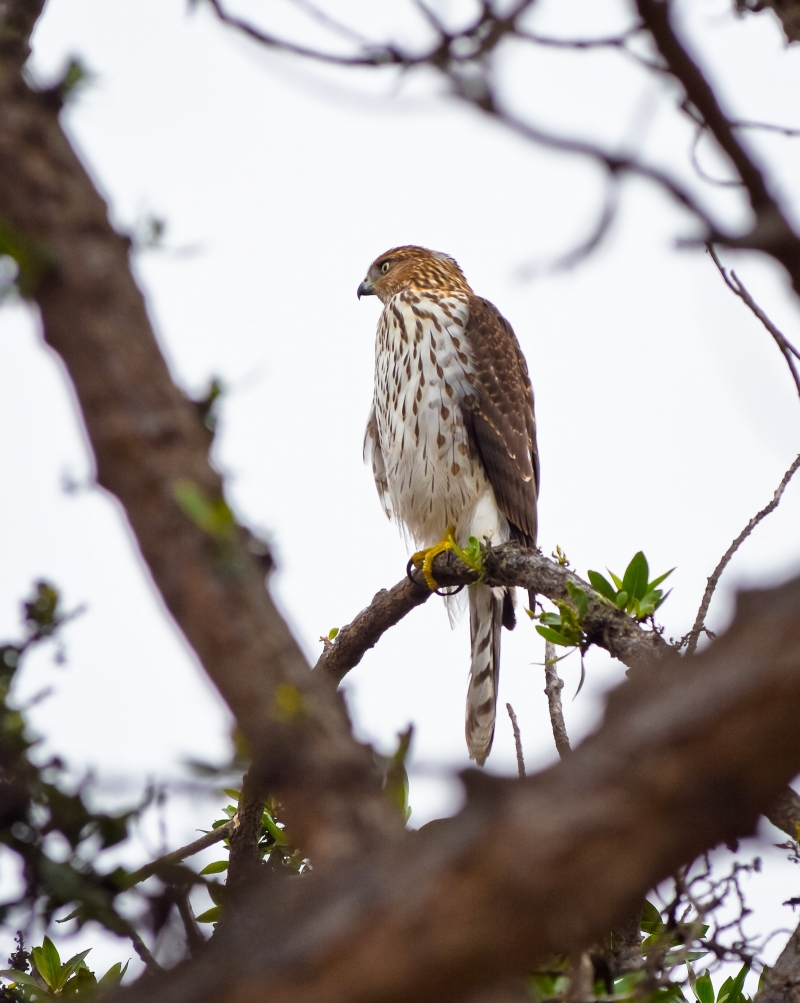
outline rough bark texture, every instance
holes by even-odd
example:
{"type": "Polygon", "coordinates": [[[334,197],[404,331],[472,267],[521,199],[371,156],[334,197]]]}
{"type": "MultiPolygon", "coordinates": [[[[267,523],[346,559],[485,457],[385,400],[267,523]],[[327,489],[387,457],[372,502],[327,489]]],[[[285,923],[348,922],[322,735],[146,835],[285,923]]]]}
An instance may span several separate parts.
{"type": "MultiPolygon", "coordinates": [[[[0,66],[0,225],[8,240],[19,243],[28,273],[23,276],[40,309],[45,339],[62,359],[71,379],[95,459],[98,482],[121,502],[143,557],[164,602],[232,710],[255,753],[261,774],[273,791],[292,788],[285,800],[287,821],[299,843],[323,865],[326,858],[362,849],[403,829],[384,800],[370,751],[353,741],[343,703],[321,677],[312,675],[303,655],[264,587],[263,575],[248,549],[248,534],[234,526],[215,536],[191,520],[176,502],[176,486],[189,483],[212,503],[222,498],[222,483],[207,458],[208,437],[194,406],[174,385],[155,339],[141,292],[134,283],[128,261],[129,242],[110,227],[106,207],[62,132],[50,96],[33,93],[20,76],[20,62],[10,58],[0,66]]],[[[20,22],[42,4],[17,2],[20,22]]]]}
{"type": "Polygon", "coordinates": [[[764,983],[755,998],[755,1003],[800,1003],[800,925],[790,937],[786,946],[774,965],[767,974],[764,983]]]}
{"type": "Polygon", "coordinates": [[[255,895],[236,927],[196,965],[122,995],[131,1003],[184,1003],[224,998],[232,1003],[262,1000],[267,989],[272,1003],[399,1003],[414,1000],[452,1000],[553,954],[577,955],[627,919],[651,887],[705,849],[752,832],[758,817],[800,767],[800,578],[778,589],[743,594],[731,629],[704,652],[689,659],[665,657],[635,675],[612,695],[600,730],[556,767],[527,780],[504,780],[467,772],[468,802],[463,811],[361,861],[255,895]]]}

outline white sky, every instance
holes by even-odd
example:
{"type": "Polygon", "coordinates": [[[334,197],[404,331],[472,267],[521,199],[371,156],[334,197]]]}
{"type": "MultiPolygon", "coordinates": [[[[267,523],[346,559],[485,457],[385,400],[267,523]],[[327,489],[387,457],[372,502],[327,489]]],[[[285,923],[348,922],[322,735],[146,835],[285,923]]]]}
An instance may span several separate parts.
{"type": "MultiPolygon", "coordinates": [[[[34,71],[48,80],[75,54],[97,75],[62,117],[122,229],[153,212],[168,220],[167,250],[139,255],[135,265],[160,340],[178,384],[196,394],[217,374],[229,386],[214,454],[239,517],[271,538],[281,566],[271,587],[310,659],[318,657],[320,634],[348,622],[376,591],[401,579],[407,557],[402,538],[384,517],[360,450],[371,393],[376,300],[357,301],[355,290],[372,258],[392,245],[417,242],[455,255],[476,292],[492,300],[513,324],[529,363],[535,390],[543,480],[540,504],[541,547],[548,555],[559,543],[582,575],[588,568],[621,570],[643,548],[655,573],[677,566],[662,619],[669,637],[689,630],[708,574],[749,517],[767,502],[800,444],[800,407],[785,365],[768,335],[726,288],[703,252],[674,250],[675,239],[697,232],[666,198],[641,182],[626,183],[619,217],[603,249],[576,270],[522,282],[521,267],[555,257],[588,233],[599,210],[603,180],[594,167],[536,149],[447,99],[428,75],[397,84],[389,75],[322,71],[262,51],[179,0],[51,0],[34,39],[34,71]]],[[[33,313],[19,305],[0,311],[2,466],[7,486],[0,508],[0,636],[16,636],[19,601],[41,575],[62,587],[68,607],[85,603],[88,611],[67,629],[68,667],[55,667],[48,652],[29,659],[20,688],[22,698],[52,685],[54,693],[31,713],[37,728],[78,770],[92,765],[120,796],[150,776],[175,777],[187,757],[221,761],[227,753],[228,716],[156,597],[116,502],[95,489],[64,493],[63,475],[87,483],[92,463],[62,366],[42,344],[33,313]]],[[[411,795],[413,825],[456,809],[460,794],[451,772],[467,765],[462,722],[469,654],[466,622],[451,632],[439,601],[431,601],[383,639],[346,681],[358,733],[387,752],[409,722],[416,724],[411,795]]],[[[690,134],[658,87],[634,65],[608,53],[575,55],[513,52],[499,75],[509,101],[542,125],[632,148],[685,174],[690,134]]],[[[691,4],[691,35],[735,116],[799,126],[800,45],[787,51],[771,14],[737,21],[724,0],[691,4]]],[[[735,557],[712,607],[711,625],[725,626],[737,586],[775,584],[800,568],[800,484],[792,484],[779,508],[735,557]]],[[[504,639],[500,702],[515,705],[531,769],[555,759],[542,690],[542,642],[527,621],[504,639]]],[[[540,0],[533,23],[541,33],[603,35],[629,23],[624,2],[540,0]]],[[[594,727],[605,691],[624,675],[601,651],[590,653],[585,688],[573,704],[580,669],[575,656],[563,663],[567,724],[574,741],[594,727]]],[[[751,254],[726,258],[787,336],[800,343],[797,305],[781,272],[751,254]]],[[[753,134],[796,218],[800,217],[800,141],[753,134]]],[[[381,34],[416,37],[409,4],[344,0],[331,8],[381,34]]],[[[167,819],[170,846],[187,841],[214,816],[207,799],[184,798],[167,819]]],[[[511,730],[503,710],[488,767],[503,774],[515,770],[511,730]]],[[[764,908],[787,897],[785,869],[777,860],[753,892],[764,908]]],[[[272,27],[318,36],[281,5],[270,5],[272,27]]],[[[734,220],[745,220],[736,194],[715,188],[709,197],[734,220]]],[[[706,170],[724,175],[725,167],[706,141],[699,151],[706,170]]],[[[257,18],[265,6],[252,1],[237,8],[257,18]]],[[[786,909],[768,915],[793,926],[786,909]]]]}

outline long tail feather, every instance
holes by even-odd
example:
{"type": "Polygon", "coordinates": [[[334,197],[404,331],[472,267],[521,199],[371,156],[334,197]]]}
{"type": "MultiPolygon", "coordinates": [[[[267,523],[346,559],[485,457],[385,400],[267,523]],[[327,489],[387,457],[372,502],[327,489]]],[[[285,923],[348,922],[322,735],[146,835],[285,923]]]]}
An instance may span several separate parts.
{"type": "Polygon", "coordinates": [[[500,634],[503,615],[504,599],[502,592],[496,596],[490,587],[483,585],[469,586],[469,599],[471,642],[471,671],[466,706],[465,734],[470,757],[482,767],[491,749],[495,726],[500,654],[500,634]]]}

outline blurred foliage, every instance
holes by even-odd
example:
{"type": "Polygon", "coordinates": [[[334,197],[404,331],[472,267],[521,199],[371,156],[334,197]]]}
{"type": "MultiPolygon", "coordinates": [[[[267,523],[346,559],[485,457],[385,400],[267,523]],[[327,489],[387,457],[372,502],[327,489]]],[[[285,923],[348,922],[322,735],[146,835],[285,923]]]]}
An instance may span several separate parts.
{"type": "Polygon", "coordinates": [[[84,950],[62,963],[58,950],[47,935],[42,944],[28,952],[24,950],[22,935],[18,933],[18,948],[9,959],[10,969],[0,971],[0,976],[9,983],[0,989],[0,1002],[31,1003],[63,997],[76,997],[84,999],[93,999],[119,986],[128,966],[116,962],[99,980],[84,960],[91,949],[84,950]]]}
{"type": "MultiPolygon", "coordinates": [[[[299,874],[308,869],[309,863],[291,843],[283,825],[278,819],[279,804],[270,797],[263,808],[258,843],[258,851],[263,863],[274,870],[286,873],[299,874]]],[[[214,905],[196,917],[198,923],[210,924],[219,922],[224,901],[224,885],[208,882],[207,887],[214,905]]],[[[234,801],[223,809],[224,817],[217,820],[212,824],[212,830],[219,828],[235,817],[242,791],[226,788],[225,793],[234,801]]],[[[208,864],[200,872],[200,876],[209,876],[228,872],[228,860],[223,858],[208,864]]],[[[219,846],[230,851],[230,841],[227,837],[219,846]]]]}
{"type": "Polygon", "coordinates": [[[56,910],[66,905],[73,905],[72,915],[81,925],[91,918],[115,933],[125,936],[130,933],[129,924],[115,911],[114,900],[123,887],[121,870],[102,875],[92,866],[98,854],[126,839],[130,813],[114,815],[92,811],[87,805],[83,788],[70,794],[63,764],[57,757],[39,765],[31,755],[38,741],[28,733],[23,710],[12,699],[13,682],[27,652],[55,636],[65,620],[56,588],[40,580],[32,597],[23,604],[24,637],[19,641],[0,644],[0,842],[20,860],[25,889],[17,900],[0,905],[0,921],[4,920],[12,908],[23,904],[49,922],[56,910]],[[55,860],[47,851],[47,842],[60,835],[67,858],[55,860]]]}
{"type": "Polygon", "coordinates": [[[19,234],[9,223],[0,218],[0,257],[12,259],[16,266],[16,275],[12,284],[23,298],[31,299],[45,277],[54,265],[54,259],[51,253],[43,246],[19,234]]]}

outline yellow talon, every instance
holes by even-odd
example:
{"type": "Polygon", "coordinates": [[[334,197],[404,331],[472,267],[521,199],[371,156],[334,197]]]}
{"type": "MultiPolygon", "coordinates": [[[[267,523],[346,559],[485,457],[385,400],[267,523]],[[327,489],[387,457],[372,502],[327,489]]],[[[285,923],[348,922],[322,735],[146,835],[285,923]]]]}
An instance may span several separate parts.
{"type": "Polygon", "coordinates": [[[431,591],[435,591],[439,587],[432,574],[432,565],[437,555],[448,550],[459,551],[454,535],[455,527],[449,526],[440,542],[430,547],[413,554],[411,560],[415,567],[422,567],[423,575],[431,591]]]}

